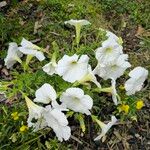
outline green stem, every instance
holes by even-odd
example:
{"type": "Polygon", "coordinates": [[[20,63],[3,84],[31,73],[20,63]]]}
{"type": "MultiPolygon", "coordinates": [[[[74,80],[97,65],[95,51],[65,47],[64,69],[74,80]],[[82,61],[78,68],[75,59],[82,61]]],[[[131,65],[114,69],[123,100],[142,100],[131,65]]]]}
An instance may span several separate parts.
{"type": "Polygon", "coordinates": [[[52,57],[51,62],[55,64],[56,64],[57,52],[55,51],[52,55],[52,57]]]}
{"type": "Polygon", "coordinates": [[[112,87],[107,87],[109,88],[96,88],[92,91],[94,92],[98,92],[98,93],[102,92],[111,93],[112,91],[112,87]]]}
{"type": "Polygon", "coordinates": [[[81,26],[79,25],[77,25],[75,26],[76,30],[76,39],[77,49],[79,47],[80,37],[81,26]]]}
{"type": "Polygon", "coordinates": [[[26,95],[23,91],[19,90],[23,97],[26,97],[26,95]]]}
{"type": "Polygon", "coordinates": [[[76,83],[75,81],[72,85],[72,87],[76,87],[76,86],[80,85],[80,83],[76,81],[76,83]]]}
{"type": "Polygon", "coordinates": [[[24,72],[28,69],[29,65],[30,62],[33,57],[32,55],[27,55],[26,61],[24,65],[23,64],[24,72]]]}
{"type": "Polygon", "coordinates": [[[17,56],[16,55],[15,60],[21,64],[22,64],[22,60],[17,56]]]}

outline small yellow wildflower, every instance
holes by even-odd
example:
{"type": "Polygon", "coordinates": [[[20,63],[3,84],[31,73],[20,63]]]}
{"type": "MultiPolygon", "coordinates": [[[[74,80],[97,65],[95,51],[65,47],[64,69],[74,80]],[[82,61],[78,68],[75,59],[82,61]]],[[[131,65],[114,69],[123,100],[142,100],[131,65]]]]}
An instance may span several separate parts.
{"type": "Polygon", "coordinates": [[[137,109],[141,109],[144,105],[143,101],[142,100],[138,100],[140,101],[137,101],[136,106],[137,109]]]}
{"type": "Polygon", "coordinates": [[[24,132],[28,130],[28,127],[26,125],[22,125],[20,128],[20,132],[24,132]]]}
{"type": "Polygon", "coordinates": [[[14,120],[18,120],[19,118],[18,112],[15,112],[11,114],[11,115],[14,120]]]}
{"type": "Polygon", "coordinates": [[[122,111],[123,111],[127,114],[129,111],[129,107],[130,109],[129,105],[127,105],[123,104],[123,106],[122,104],[120,108],[121,110],[122,111]]]}
{"type": "Polygon", "coordinates": [[[121,90],[125,90],[125,87],[122,85],[120,85],[119,88],[121,90]]]}

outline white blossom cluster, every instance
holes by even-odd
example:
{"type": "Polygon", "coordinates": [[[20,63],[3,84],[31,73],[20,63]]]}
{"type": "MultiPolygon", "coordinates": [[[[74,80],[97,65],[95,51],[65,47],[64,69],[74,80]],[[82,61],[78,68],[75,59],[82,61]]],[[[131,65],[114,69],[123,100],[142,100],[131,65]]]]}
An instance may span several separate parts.
{"type": "MultiPolygon", "coordinates": [[[[112,99],[115,105],[119,104],[118,96],[116,88],[116,81],[119,77],[123,75],[126,69],[132,66],[128,61],[128,55],[123,53],[122,39],[117,36],[111,32],[106,30],[107,40],[103,41],[102,45],[95,50],[95,55],[97,62],[97,66],[93,69],[89,62],[90,57],[86,54],[82,55],[73,54],[75,55],[70,56],[66,54],[57,62],[56,59],[52,59],[49,63],[44,65],[42,68],[44,72],[51,76],[54,75],[58,75],[62,77],[66,81],[72,83],[76,82],[80,84],[84,84],[87,82],[93,82],[99,89],[103,89],[97,79],[95,75],[97,75],[105,80],[110,79],[111,81],[111,89],[112,99]]],[[[53,87],[49,84],[45,82],[35,93],[35,98],[33,103],[27,96],[26,101],[29,111],[28,124],[29,127],[33,127],[35,132],[46,127],[51,127],[60,141],[67,140],[71,137],[71,129],[64,111],[68,111],[70,110],[87,115],[91,115],[90,111],[93,106],[93,99],[88,95],[86,95],[82,89],[77,87],[70,87],[65,91],[58,97],[57,93],[53,87]],[[34,102],[45,104],[48,106],[44,107],[35,104],[34,102]],[[36,123],[31,121],[36,118],[36,123]],[[58,98],[61,105],[57,103],[58,98]]],[[[16,43],[10,43],[7,56],[5,59],[5,64],[8,69],[13,67],[16,62],[21,62],[21,58],[24,54],[28,55],[32,57],[35,56],[39,61],[43,61],[45,58],[41,48],[35,45],[23,38],[19,48],[16,43]]],[[[125,82],[125,86],[126,94],[129,95],[136,94],[134,93],[141,90],[144,82],[148,75],[148,71],[144,68],[139,66],[130,71],[129,76],[130,78],[125,82]]],[[[80,38],[80,30],[83,25],[91,24],[86,20],[71,20],[66,22],[64,22],[75,26],[76,32],[76,38],[77,44],[79,44],[80,38]]],[[[115,116],[112,116],[111,121],[107,124],[101,123],[103,122],[96,120],[102,129],[101,134],[94,140],[98,140],[105,135],[110,128],[115,124],[117,120],[115,116]]]]}

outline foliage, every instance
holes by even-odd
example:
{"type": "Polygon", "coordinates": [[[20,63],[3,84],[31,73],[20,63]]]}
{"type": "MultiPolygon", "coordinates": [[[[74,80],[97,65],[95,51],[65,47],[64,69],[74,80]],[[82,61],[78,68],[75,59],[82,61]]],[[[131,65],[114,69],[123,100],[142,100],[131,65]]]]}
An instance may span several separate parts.
{"type": "MultiPolygon", "coordinates": [[[[1,46],[0,58],[5,58],[7,46],[9,41],[13,41],[19,43],[23,37],[30,39],[43,39],[38,42],[38,46],[45,47],[50,44],[50,50],[48,50],[49,55],[47,59],[42,62],[39,62],[34,59],[30,62],[29,67],[27,71],[23,71],[23,66],[16,65],[14,70],[10,72],[10,76],[14,78],[10,82],[5,80],[1,82],[4,86],[3,90],[7,90],[6,94],[8,98],[7,102],[0,104],[1,111],[0,122],[0,149],[9,149],[13,148],[22,149],[71,149],[71,145],[63,143],[64,144],[59,143],[57,139],[55,138],[53,133],[49,134],[51,132],[50,129],[33,133],[31,128],[24,132],[20,132],[21,125],[26,125],[27,115],[27,109],[25,105],[24,99],[21,95],[20,91],[23,91],[28,97],[34,98],[35,91],[45,83],[45,81],[50,84],[61,93],[71,86],[73,84],[65,82],[60,76],[50,76],[42,71],[41,67],[48,62],[55,50],[53,46],[53,41],[57,41],[59,51],[58,60],[66,53],[69,55],[73,55],[76,51],[73,41],[74,37],[74,32],[73,27],[64,24],[63,22],[72,18],[78,19],[83,18],[89,19],[94,24],[89,28],[84,28],[82,32],[82,38],[80,44],[80,55],[87,53],[90,57],[90,63],[92,66],[96,66],[96,60],[93,51],[106,39],[105,34],[99,31],[97,27],[103,27],[107,24],[101,16],[101,9],[104,14],[111,13],[116,15],[124,13],[130,13],[129,18],[139,24],[139,23],[148,28],[148,19],[145,19],[147,12],[147,8],[141,16],[141,12],[144,7],[145,10],[145,2],[140,8],[137,2],[117,1],[104,1],[100,4],[95,1],[72,1],[68,0],[66,1],[48,0],[41,2],[31,2],[26,4],[13,2],[13,7],[9,14],[9,16],[6,20],[4,13],[0,15],[0,32],[2,41],[1,46]],[[38,20],[43,28],[39,28],[37,33],[33,34],[34,24],[38,20]],[[11,114],[18,111],[19,119],[15,121],[11,114]],[[41,18],[40,13],[44,13],[41,18]],[[7,30],[5,27],[7,24],[7,30]]],[[[108,120],[110,118],[106,116],[112,113],[117,115],[121,120],[136,119],[137,110],[135,101],[138,101],[138,96],[130,97],[126,97],[124,89],[119,89],[119,85],[117,85],[123,104],[129,105],[129,114],[121,110],[119,105],[117,109],[112,103],[110,93],[104,93],[94,94],[88,86],[84,85],[80,85],[84,91],[94,99],[95,106],[93,108],[93,113],[101,120],[108,120]]],[[[74,123],[80,125],[80,131],[86,134],[88,131],[88,124],[84,123],[90,118],[85,118],[81,115],[76,114],[72,120],[72,112],[68,112],[69,121],[74,121],[74,123]]],[[[143,47],[147,46],[148,40],[144,39],[145,41],[143,47]]],[[[96,124],[94,131],[100,130],[96,124]]],[[[105,83],[106,88],[109,84],[109,81],[105,83]]]]}

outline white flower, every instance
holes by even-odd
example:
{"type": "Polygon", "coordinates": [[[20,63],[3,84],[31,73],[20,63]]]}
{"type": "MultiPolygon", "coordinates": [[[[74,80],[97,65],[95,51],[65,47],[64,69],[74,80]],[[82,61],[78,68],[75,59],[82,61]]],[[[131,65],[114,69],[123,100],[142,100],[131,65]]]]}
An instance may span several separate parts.
{"type": "Polygon", "coordinates": [[[116,36],[115,34],[111,32],[106,30],[106,35],[108,38],[108,39],[117,43],[120,45],[122,45],[123,42],[121,37],[116,36]]]}
{"type": "Polygon", "coordinates": [[[148,70],[144,69],[146,68],[141,67],[137,67],[135,68],[129,73],[130,79],[129,79],[125,82],[125,86],[126,94],[129,95],[135,94],[135,92],[140,91],[142,88],[143,84],[146,79],[148,75],[148,70]]]}
{"type": "Polygon", "coordinates": [[[47,73],[49,75],[57,74],[56,70],[57,64],[55,63],[51,62],[42,67],[43,71],[47,73]]]}
{"type": "Polygon", "coordinates": [[[112,79],[111,81],[112,87],[112,98],[115,105],[118,105],[117,94],[118,96],[116,89],[116,80],[112,79]]]}
{"type": "Polygon", "coordinates": [[[85,83],[90,81],[96,84],[98,88],[99,87],[100,89],[101,86],[99,82],[97,80],[92,70],[90,64],[88,67],[88,71],[86,75],[80,80],[78,82],[82,84],[86,84],[85,83]]]}
{"type": "MultiPolygon", "coordinates": [[[[105,41],[111,41],[118,44],[122,47],[121,44],[122,46],[123,42],[122,38],[117,36],[113,33],[107,30],[100,28],[99,29],[100,31],[105,32],[106,32],[107,40],[105,41]]],[[[105,43],[105,42],[104,41],[104,43],[105,43]]]]}
{"type": "Polygon", "coordinates": [[[56,70],[58,75],[62,76],[64,80],[72,83],[76,81],[81,79],[86,74],[88,69],[88,65],[89,57],[86,55],[82,55],[79,59],[79,56],[75,54],[72,56],[64,55],[62,59],[58,61],[58,64],[56,70]]]}
{"type": "Polygon", "coordinates": [[[101,65],[103,64],[104,65],[112,63],[112,62],[122,54],[123,54],[122,47],[120,47],[120,45],[115,42],[114,42],[110,40],[107,40],[102,43],[102,47],[97,48],[96,51],[96,58],[101,65]]]}
{"type": "Polygon", "coordinates": [[[8,69],[12,67],[16,62],[17,61],[21,63],[20,57],[22,57],[22,53],[20,52],[16,43],[14,42],[10,43],[9,42],[9,46],[7,55],[5,59],[4,58],[5,64],[8,69]]]}
{"type": "Polygon", "coordinates": [[[67,23],[71,25],[75,26],[76,32],[76,43],[79,44],[80,38],[80,34],[81,28],[83,25],[87,25],[91,23],[90,22],[86,20],[82,19],[84,20],[76,20],[70,19],[72,20],[66,21],[65,22],[66,25],[67,23]]]}
{"type": "Polygon", "coordinates": [[[117,121],[116,117],[115,116],[111,116],[111,122],[107,123],[109,124],[104,124],[104,123],[98,120],[95,121],[100,125],[100,126],[102,130],[100,135],[93,140],[97,141],[95,140],[100,140],[104,135],[105,137],[105,135],[108,131],[117,121]]]}
{"type": "Polygon", "coordinates": [[[35,56],[39,61],[43,61],[45,58],[44,54],[42,53],[44,52],[39,51],[41,48],[35,45],[29,41],[24,38],[23,38],[21,43],[21,47],[19,47],[19,49],[23,54],[32,55],[30,56],[35,56]]]}
{"type": "Polygon", "coordinates": [[[34,100],[35,102],[39,102],[44,104],[48,104],[50,102],[54,102],[56,100],[57,94],[56,96],[56,91],[54,89],[50,84],[46,83],[40,87],[35,93],[36,98],[34,100]]]}
{"type": "Polygon", "coordinates": [[[112,62],[112,63],[105,65],[102,64],[102,66],[99,62],[98,64],[94,70],[94,74],[96,74],[103,78],[105,80],[110,79],[112,78],[116,80],[119,77],[123,75],[125,70],[131,66],[129,62],[127,61],[128,57],[128,55],[127,54],[123,54],[121,55],[112,62]]]}
{"type": "Polygon", "coordinates": [[[44,114],[44,117],[49,127],[51,127],[54,131],[56,135],[57,136],[59,141],[63,141],[64,138],[65,141],[69,139],[71,135],[71,130],[69,126],[68,125],[68,121],[64,113],[63,114],[60,110],[52,108],[51,107],[49,104],[48,106],[46,106],[44,114]]]}
{"type": "Polygon", "coordinates": [[[91,24],[89,21],[83,19],[81,20],[76,20],[70,19],[72,20],[66,21],[65,22],[66,25],[67,23],[71,25],[77,26],[81,26],[91,24]]]}
{"type": "Polygon", "coordinates": [[[66,107],[76,112],[79,112],[84,114],[85,113],[86,115],[90,115],[91,114],[89,110],[91,109],[93,105],[93,101],[91,97],[88,95],[84,95],[84,91],[82,89],[78,88],[70,88],[68,89],[64,92],[62,94],[60,98],[60,100],[64,105],[65,103],[66,107]]]}
{"type": "Polygon", "coordinates": [[[39,106],[34,103],[27,97],[25,97],[25,98],[29,112],[29,116],[27,121],[28,125],[28,127],[32,127],[35,129],[32,131],[37,131],[41,129],[42,129],[47,126],[47,124],[45,120],[43,115],[44,107],[39,106]]]}

